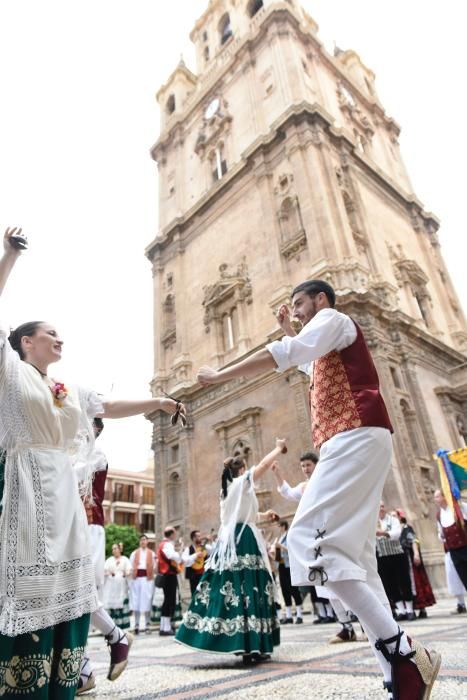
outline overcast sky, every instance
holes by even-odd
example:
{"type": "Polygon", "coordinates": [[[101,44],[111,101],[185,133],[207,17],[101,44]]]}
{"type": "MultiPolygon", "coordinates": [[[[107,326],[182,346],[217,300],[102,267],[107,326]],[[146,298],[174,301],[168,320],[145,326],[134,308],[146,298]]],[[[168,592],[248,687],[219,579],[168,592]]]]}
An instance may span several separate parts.
{"type": "MultiPolygon", "coordinates": [[[[30,250],[22,257],[0,308],[2,320],[14,326],[26,320],[44,319],[56,324],[65,341],[64,359],[54,372],[56,379],[74,380],[122,398],[146,396],[152,373],[152,299],[151,270],[143,250],[157,232],[157,172],[148,150],[158,136],[158,108],[154,95],[183,54],[188,65],[195,69],[188,35],[194,22],[207,6],[207,0],[75,0],[2,0],[0,7],[0,91],[1,101],[0,152],[0,226],[21,224],[30,237],[30,250]]],[[[320,36],[331,51],[335,40],[342,49],[354,48],[377,76],[376,88],[386,110],[402,127],[401,147],[417,196],[440,218],[443,251],[464,306],[467,291],[464,200],[466,149],[464,134],[465,106],[464,3],[456,1],[394,0],[390,3],[361,0],[306,0],[302,3],[320,26],[320,36]]],[[[102,439],[112,468],[143,469],[150,449],[150,425],[142,417],[108,423],[102,439]]]]}

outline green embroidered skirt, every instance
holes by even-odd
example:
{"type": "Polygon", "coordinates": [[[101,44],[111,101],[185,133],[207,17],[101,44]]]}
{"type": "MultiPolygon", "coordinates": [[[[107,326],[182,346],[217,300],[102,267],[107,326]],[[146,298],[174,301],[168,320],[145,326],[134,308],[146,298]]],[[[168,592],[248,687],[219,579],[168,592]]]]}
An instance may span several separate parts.
{"type": "Polygon", "coordinates": [[[123,607],[119,608],[109,609],[108,612],[114,623],[121,629],[130,629],[130,616],[129,599],[125,598],[123,602],[123,607]]]}
{"type": "MultiPolygon", "coordinates": [[[[176,641],[191,647],[208,652],[237,654],[262,653],[271,653],[280,642],[280,629],[274,598],[274,584],[260,552],[254,535],[250,527],[246,526],[236,547],[238,560],[233,567],[222,570],[206,570],[193,596],[190,606],[176,635],[176,641]]],[[[242,525],[237,523],[236,534],[240,533],[242,525]]]]}
{"type": "Polygon", "coordinates": [[[44,629],[14,637],[0,635],[0,700],[18,700],[23,697],[28,700],[73,700],[78,684],[82,659],[86,645],[89,627],[90,615],[88,614],[77,619],[44,629]]]}

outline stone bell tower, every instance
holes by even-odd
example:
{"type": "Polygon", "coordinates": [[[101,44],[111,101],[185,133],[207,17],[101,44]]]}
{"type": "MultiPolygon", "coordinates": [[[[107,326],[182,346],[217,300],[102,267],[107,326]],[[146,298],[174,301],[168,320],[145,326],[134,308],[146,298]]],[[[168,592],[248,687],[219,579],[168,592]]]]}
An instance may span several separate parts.
{"type": "MultiPolygon", "coordinates": [[[[284,468],[292,484],[299,480],[298,456],[311,447],[306,377],[294,370],[281,375],[274,372],[205,389],[195,383],[195,371],[202,363],[222,367],[260,348],[268,340],[280,337],[273,311],[289,298],[292,286],[308,278],[326,278],[336,289],[339,308],[360,322],[373,353],[395,430],[393,468],[384,493],[388,506],[403,506],[422,540],[428,564],[441,561],[432,515],[431,496],[437,476],[432,454],[439,446],[453,448],[462,445],[467,433],[467,336],[464,315],[444,262],[437,237],[438,221],[416,198],[398,147],[399,126],[385,111],[377,96],[374,75],[354,50],[327,52],[319,40],[317,23],[293,0],[211,0],[189,35],[196,48],[196,74],[181,62],[156,94],[161,112],[161,133],[150,154],[158,164],[160,229],[146,251],[154,270],[155,367],[152,384],[155,395],[163,389],[185,401],[189,411],[189,428],[172,427],[166,416],[154,415],[154,446],[156,458],[157,529],[169,522],[188,530],[217,528],[219,483],[222,459],[239,451],[253,464],[272,446],[275,436],[288,436],[290,448],[284,468]]],[[[290,506],[277,495],[271,474],[261,483],[260,505],[290,515],[290,506]]]]}

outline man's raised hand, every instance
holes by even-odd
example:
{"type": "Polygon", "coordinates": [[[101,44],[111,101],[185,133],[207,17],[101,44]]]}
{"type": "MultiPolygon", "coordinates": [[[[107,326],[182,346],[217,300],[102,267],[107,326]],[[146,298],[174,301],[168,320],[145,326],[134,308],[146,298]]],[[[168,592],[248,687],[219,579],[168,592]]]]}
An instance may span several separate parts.
{"type": "Polygon", "coordinates": [[[286,304],[282,304],[279,308],[276,313],[276,319],[279,325],[286,335],[291,336],[295,336],[296,334],[291,321],[290,310],[286,304]]]}

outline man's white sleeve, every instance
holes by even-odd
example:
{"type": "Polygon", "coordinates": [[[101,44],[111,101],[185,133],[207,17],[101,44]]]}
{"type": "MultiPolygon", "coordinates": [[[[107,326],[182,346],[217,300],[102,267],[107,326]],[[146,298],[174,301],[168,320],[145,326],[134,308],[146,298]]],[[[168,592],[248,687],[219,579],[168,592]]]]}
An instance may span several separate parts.
{"type": "Polygon", "coordinates": [[[197,553],[196,552],[192,554],[189,553],[189,548],[187,547],[184,551],[182,555],[182,560],[186,567],[191,567],[192,565],[195,561],[197,557],[197,553]]]}
{"type": "Polygon", "coordinates": [[[334,350],[342,350],[350,345],[355,341],[357,334],[355,325],[350,317],[330,308],[321,310],[305,325],[297,336],[285,336],[279,341],[275,341],[266,345],[266,349],[271,353],[277,365],[278,371],[283,371],[292,367],[306,365],[334,350]]]}
{"type": "Polygon", "coordinates": [[[302,495],[302,490],[300,485],[293,487],[290,486],[287,481],[284,480],[281,486],[278,486],[277,490],[285,499],[296,502],[300,502],[302,495]]]}
{"type": "Polygon", "coordinates": [[[390,518],[390,523],[391,527],[388,531],[390,541],[399,541],[401,534],[401,525],[399,521],[396,517],[392,516],[390,518]]]}
{"type": "Polygon", "coordinates": [[[181,554],[175,550],[175,548],[172,542],[166,542],[163,547],[162,550],[165,555],[167,559],[172,560],[178,563],[180,563],[182,559],[181,554]]]}

